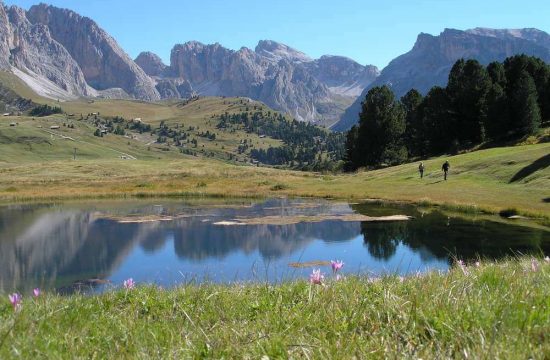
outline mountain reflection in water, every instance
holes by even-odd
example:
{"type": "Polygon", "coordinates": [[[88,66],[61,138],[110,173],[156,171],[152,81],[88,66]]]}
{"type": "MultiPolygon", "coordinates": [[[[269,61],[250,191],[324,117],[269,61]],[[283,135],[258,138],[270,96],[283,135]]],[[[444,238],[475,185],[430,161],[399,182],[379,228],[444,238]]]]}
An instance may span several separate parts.
{"type": "Polygon", "coordinates": [[[409,270],[445,269],[450,263],[450,254],[466,260],[482,257],[498,258],[514,251],[524,253],[549,252],[549,231],[484,220],[479,221],[457,217],[451,218],[436,210],[423,214],[412,207],[338,204],[325,201],[313,201],[280,199],[220,206],[161,201],[161,206],[139,201],[107,203],[39,205],[16,205],[0,207],[0,291],[27,290],[37,286],[45,288],[65,288],[76,282],[91,279],[107,279],[116,283],[130,276],[139,281],[153,281],[167,286],[182,281],[181,273],[201,279],[207,276],[211,281],[258,280],[252,269],[257,264],[270,264],[260,268],[270,273],[268,277],[274,279],[283,274],[289,277],[304,276],[304,271],[289,271],[288,262],[342,258],[346,263],[345,270],[352,273],[392,271],[402,273],[408,272],[395,264],[411,263],[409,270]],[[333,221],[279,225],[216,226],[214,222],[252,217],[333,214],[348,214],[354,212],[374,216],[404,214],[416,217],[410,222],[370,223],[333,221]],[[177,216],[171,221],[121,223],[114,219],[118,216],[152,215],[177,216]]]}

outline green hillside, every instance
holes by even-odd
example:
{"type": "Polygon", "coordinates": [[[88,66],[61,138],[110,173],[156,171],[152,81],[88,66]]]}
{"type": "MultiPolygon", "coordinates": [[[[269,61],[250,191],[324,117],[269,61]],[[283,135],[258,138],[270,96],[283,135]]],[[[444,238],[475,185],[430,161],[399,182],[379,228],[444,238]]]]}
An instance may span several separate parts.
{"type": "Polygon", "coordinates": [[[61,102],[40,97],[12,74],[0,72],[0,83],[6,88],[24,98],[32,99],[35,103],[61,108],[64,113],[41,118],[29,116],[29,111],[18,117],[5,117],[0,120],[0,151],[0,162],[39,161],[72,158],[75,146],[84,159],[108,159],[121,153],[130,154],[132,158],[146,159],[151,158],[171,158],[179,156],[207,157],[235,163],[257,164],[259,159],[268,164],[292,167],[316,163],[332,164],[331,160],[339,160],[343,153],[343,135],[331,134],[324,129],[294,121],[259,102],[246,98],[210,97],[152,103],[138,101],[98,99],[92,100],[84,99],[61,102]],[[266,155],[266,150],[281,148],[284,144],[284,159],[274,159],[266,155]],[[107,136],[92,137],[108,127],[107,136]],[[50,131],[51,126],[60,126],[56,131],[50,131]],[[117,127],[119,137],[112,134],[117,127]],[[15,127],[9,125],[17,123],[15,127]]]}
{"type": "Polygon", "coordinates": [[[374,171],[362,171],[351,174],[328,174],[292,171],[252,166],[250,155],[251,150],[281,146],[283,142],[233,124],[220,128],[220,116],[248,112],[275,113],[263,104],[242,98],[203,98],[188,102],[171,102],[151,103],[117,100],[77,101],[60,103],[34,98],[35,102],[61,106],[66,113],[41,118],[26,116],[0,117],[0,199],[7,201],[21,199],[112,196],[160,196],[205,195],[228,196],[308,196],[350,199],[381,199],[443,204],[469,210],[482,209],[494,212],[514,208],[521,213],[550,218],[550,168],[549,163],[550,143],[494,148],[455,156],[424,159],[426,170],[424,179],[418,179],[417,162],[374,171]],[[119,126],[124,129],[124,136],[108,132],[102,137],[94,136],[94,132],[110,123],[110,131],[119,126]],[[160,144],[157,139],[163,136],[160,129],[188,137],[179,145],[169,136],[160,144]],[[450,180],[442,181],[441,165],[446,159],[451,163],[450,180]],[[137,130],[135,118],[152,127],[153,132],[137,130]],[[203,135],[207,133],[216,135],[214,140],[203,135]],[[72,158],[76,147],[76,161],[72,158]]]}

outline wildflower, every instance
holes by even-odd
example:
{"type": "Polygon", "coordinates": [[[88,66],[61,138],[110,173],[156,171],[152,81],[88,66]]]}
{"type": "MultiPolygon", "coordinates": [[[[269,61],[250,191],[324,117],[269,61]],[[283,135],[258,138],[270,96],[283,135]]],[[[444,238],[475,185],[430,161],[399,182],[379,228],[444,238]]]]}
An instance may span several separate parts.
{"type": "Polygon", "coordinates": [[[331,260],[331,268],[332,266],[333,273],[335,273],[342,269],[344,265],[344,263],[342,261],[338,260],[337,261],[331,260]]]}
{"type": "Polygon", "coordinates": [[[550,257],[548,256],[547,255],[544,259],[544,260],[546,263],[550,263],[550,257]]]}
{"type": "Polygon", "coordinates": [[[538,271],[539,265],[537,261],[538,260],[532,259],[531,260],[531,269],[533,272],[537,272],[538,271]]]}
{"type": "Polygon", "coordinates": [[[312,274],[310,276],[310,283],[320,285],[322,285],[322,283],[324,279],[324,275],[322,274],[320,269],[316,269],[318,270],[313,270],[312,274]]]}
{"type": "Polygon", "coordinates": [[[22,296],[21,295],[17,293],[14,293],[9,295],[9,299],[14,309],[14,311],[16,311],[20,309],[22,300],[22,296]]]}
{"type": "Polygon", "coordinates": [[[481,265],[479,261],[476,261],[475,264],[475,265],[478,269],[481,265]]]}
{"type": "Polygon", "coordinates": [[[35,288],[33,291],[33,294],[35,298],[39,297],[41,294],[41,290],[39,288],[35,288]]]}
{"type": "Polygon", "coordinates": [[[128,290],[134,289],[135,285],[133,278],[126,279],[123,283],[124,288],[128,290]]]}

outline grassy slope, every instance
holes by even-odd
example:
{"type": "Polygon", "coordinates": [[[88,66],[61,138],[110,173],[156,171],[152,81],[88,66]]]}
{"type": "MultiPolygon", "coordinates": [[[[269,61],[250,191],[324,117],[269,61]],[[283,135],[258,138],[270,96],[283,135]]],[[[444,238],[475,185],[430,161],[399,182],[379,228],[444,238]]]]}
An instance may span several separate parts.
{"type": "MultiPolygon", "coordinates": [[[[155,139],[148,134],[140,135],[135,140],[112,135],[100,139],[92,135],[94,128],[87,123],[56,116],[35,120],[23,117],[0,119],[0,200],[9,200],[51,197],[204,194],[231,196],[266,196],[287,195],[333,197],[352,199],[376,198],[447,204],[470,207],[477,206],[492,211],[515,207],[524,212],[549,217],[550,197],[550,168],[545,157],[550,153],[550,143],[483,150],[449,158],[452,168],[449,182],[442,182],[440,167],[445,158],[426,160],[426,177],[422,180],[418,179],[416,163],[376,171],[345,175],[329,175],[295,172],[235,165],[228,162],[201,157],[201,153],[215,153],[221,160],[229,153],[236,155],[241,140],[248,139],[258,148],[280,144],[274,139],[261,139],[254,134],[224,132],[215,128],[216,122],[210,116],[224,112],[237,113],[255,105],[267,109],[259,103],[241,104],[241,98],[205,98],[183,106],[180,102],[150,103],[120,100],[76,101],[61,104],[67,113],[84,114],[95,112],[110,116],[121,115],[128,119],[138,117],[156,126],[163,120],[172,127],[177,124],[196,127],[195,133],[208,130],[218,135],[214,142],[197,136],[199,157],[183,156],[177,148],[150,143],[155,139]],[[71,137],[78,143],[46,133],[50,125],[72,122],[77,129],[62,128],[57,133],[71,137]],[[517,173],[532,166],[536,169],[531,174],[513,183],[508,183],[517,173]],[[139,161],[120,160],[120,152],[135,156],[139,161]],[[72,161],[73,147],[78,147],[78,162],[72,161]],[[10,121],[17,121],[21,124],[15,128],[9,127],[10,121]]],[[[31,97],[32,91],[12,77],[0,72],[0,81],[11,81],[11,87],[26,97],[31,97]]],[[[36,102],[49,102],[34,95],[36,102]]],[[[243,154],[239,160],[247,160],[243,154]]]]}
{"type": "Polygon", "coordinates": [[[550,265],[542,263],[536,273],[531,270],[530,258],[519,261],[513,260],[497,264],[485,263],[479,268],[469,268],[467,275],[458,267],[446,274],[433,273],[403,280],[391,276],[370,283],[366,278],[351,278],[338,282],[328,279],[326,287],[313,286],[301,281],[272,286],[260,284],[226,286],[212,285],[189,285],[170,291],[149,287],[111,292],[95,297],[80,296],[62,297],[48,294],[35,300],[26,293],[21,311],[14,313],[6,298],[0,300],[0,358],[204,358],[259,358],[264,355],[274,358],[296,357],[305,358],[546,358],[550,355],[550,265]]]}
{"type": "Polygon", "coordinates": [[[377,198],[469,206],[476,206],[491,211],[514,207],[526,213],[549,216],[549,203],[543,201],[550,196],[550,168],[545,167],[514,183],[508,183],[513,176],[550,152],[550,143],[525,146],[484,150],[449,158],[452,167],[449,181],[443,183],[439,167],[446,157],[425,161],[427,174],[423,180],[418,179],[416,164],[409,164],[381,170],[345,175],[334,175],[297,172],[247,166],[237,166],[215,160],[180,156],[176,159],[126,161],[118,159],[92,160],[63,160],[47,162],[4,164],[0,166],[0,199],[9,200],[56,197],[103,196],[204,194],[228,196],[277,196],[282,195],[332,197],[351,199],[377,198]]]}

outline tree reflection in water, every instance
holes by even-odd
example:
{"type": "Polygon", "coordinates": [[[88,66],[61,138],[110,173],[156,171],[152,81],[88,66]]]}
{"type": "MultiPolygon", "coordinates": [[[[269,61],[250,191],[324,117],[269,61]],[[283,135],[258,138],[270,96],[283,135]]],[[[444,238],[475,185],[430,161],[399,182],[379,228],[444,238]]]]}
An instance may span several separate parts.
{"type": "MultiPolygon", "coordinates": [[[[450,217],[442,212],[434,210],[423,214],[414,208],[402,206],[402,210],[415,217],[414,221],[398,223],[361,223],[361,231],[365,245],[372,256],[378,259],[388,260],[395,255],[397,247],[401,245],[413,251],[417,251],[426,260],[441,259],[451,263],[454,257],[468,261],[472,261],[479,258],[498,259],[508,255],[521,254],[537,254],[550,252],[550,233],[544,230],[485,220],[478,220],[466,217],[450,217]]],[[[388,207],[376,207],[371,211],[372,207],[364,205],[353,206],[356,211],[370,214],[375,212],[384,214],[388,207]]],[[[397,211],[394,206],[391,211],[397,211]]]]}
{"type": "MultiPolygon", "coordinates": [[[[106,205],[25,205],[0,207],[0,290],[31,289],[36,286],[57,288],[71,286],[75,281],[99,278],[106,279],[127,263],[132,254],[141,252],[159,263],[135,265],[167,270],[161,258],[154,256],[165,252],[177,258],[180,263],[192,264],[194,271],[200,271],[200,264],[222,262],[238,253],[240,261],[255,261],[258,257],[267,262],[285,259],[310,249],[324,249],[323,256],[331,256],[333,249],[355,249],[348,255],[360,261],[368,254],[356,251],[354,239],[361,235],[367,252],[376,260],[389,263],[401,249],[409,254],[416,254],[422,261],[429,262],[434,260],[450,262],[450,254],[467,261],[478,257],[497,258],[512,253],[550,253],[550,239],[548,231],[490,221],[456,217],[450,218],[445,214],[434,210],[424,214],[412,207],[403,206],[359,205],[350,206],[322,201],[284,200],[278,199],[232,207],[202,207],[176,202],[160,207],[147,203],[118,203],[106,205]],[[213,222],[243,217],[310,215],[325,213],[350,213],[355,211],[372,216],[407,214],[416,217],[410,222],[366,223],[331,221],[285,225],[215,226],[213,222]],[[144,223],[121,223],[106,217],[106,213],[121,215],[185,215],[174,220],[144,223]]],[[[244,268],[252,266],[245,262],[244,268]]]]}

